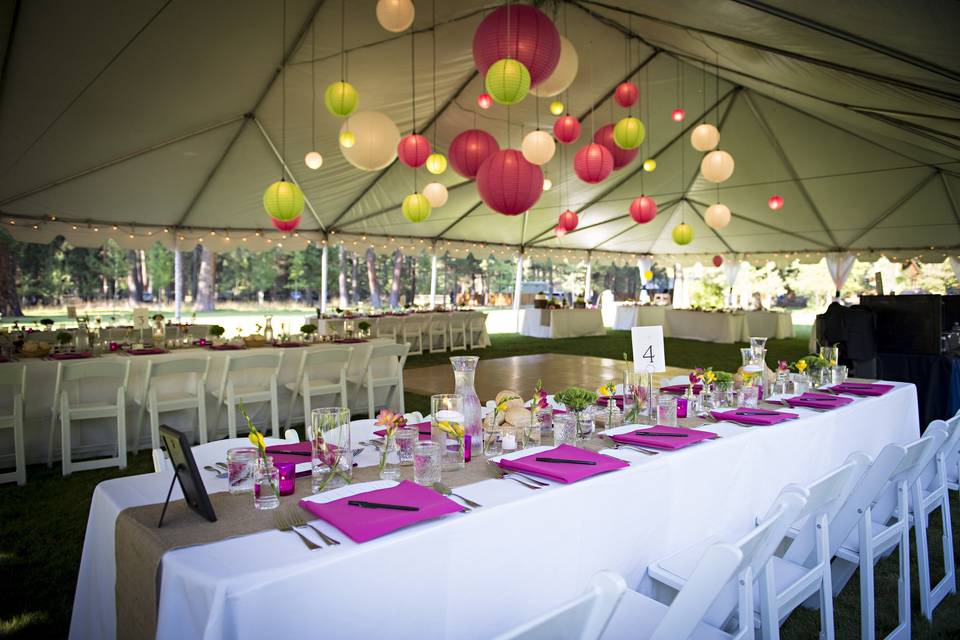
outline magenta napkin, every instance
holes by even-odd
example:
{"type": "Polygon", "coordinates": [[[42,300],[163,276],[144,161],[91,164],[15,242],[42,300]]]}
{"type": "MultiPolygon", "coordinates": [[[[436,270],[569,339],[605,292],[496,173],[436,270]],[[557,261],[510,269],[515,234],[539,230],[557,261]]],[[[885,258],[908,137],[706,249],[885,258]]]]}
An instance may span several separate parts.
{"type": "MultiPolygon", "coordinates": [[[[676,385],[660,386],[660,392],[675,394],[685,394],[689,386],[686,384],[680,384],[676,385]]],[[[693,384],[693,391],[694,395],[699,395],[703,388],[702,384],[693,384]]]]}
{"type": "Polygon", "coordinates": [[[637,430],[638,431],[609,436],[613,441],[623,444],[631,444],[670,450],[676,450],[706,440],[716,438],[718,434],[710,432],[698,430],[677,428],[659,425],[637,430]],[[684,435],[687,437],[664,437],[649,435],[643,435],[645,431],[652,433],[675,433],[684,435]]]}
{"type": "Polygon", "coordinates": [[[567,411],[563,409],[553,409],[552,411],[553,415],[567,414],[567,411]]]}
{"type": "MultiPolygon", "coordinates": [[[[406,425],[409,427],[417,427],[418,429],[420,440],[429,440],[431,435],[431,422],[423,422],[415,425],[406,425]]],[[[374,435],[385,437],[386,435],[386,429],[382,429],[374,431],[374,435]]]]}
{"type": "Polygon", "coordinates": [[[145,348],[141,349],[128,349],[126,352],[130,355],[151,355],[167,353],[168,351],[162,348],[145,348]]]}
{"type": "MultiPolygon", "coordinates": [[[[267,446],[266,453],[273,457],[274,463],[293,463],[297,464],[308,463],[312,460],[311,456],[312,450],[310,441],[300,441],[302,442],[267,446]],[[284,451],[303,453],[308,455],[283,455],[284,451]]],[[[333,449],[331,445],[327,447],[333,449]]]]}
{"type": "Polygon", "coordinates": [[[788,398],[783,401],[792,407],[806,407],[816,409],[831,409],[844,406],[852,402],[854,399],[833,395],[808,392],[793,398],[788,398]]]}
{"type": "Polygon", "coordinates": [[[624,397],[621,393],[613,396],[599,396],[596,404],[604,407],[608,406],[610,399],[614,398],[618,408],[622,409],[624,404],[624,397]]]}
{"type": "Polygon", "coordinates": [[[777,424],[789,420],[799,418],[798,414],[761,409],[743,408],[724,411],[710,411],[711,415],[718,420],[728,421],[746,424],[756,426],[767,426],[777,424]]]}
{"type": "Polygon", "coordinates": [[[54,360],[71,360],[91,358],[93,353],[87,352],[64,352],[62,353],[56,353],[51,355],[50,358],[54,360]]]}
{"type": "Polygon", "coordinates": [[[325,503],[319,503],[308,500],[301,500],[299,505],[310,513],[334,526],[356,542],[361,543],[387,534],[413,524],[462,511],[463,507],[429,488],[404,480],[394,487],[361,493],[325,503]],[[419,511],[404,511],[389,509],[371,509],[348,505],[351,500],[355,500],[418,507],[419,511]]]}
{"type": "Polygon", "coordinates": [[[563,444],[554,448],[531,454],[520,458],[510,459],[501,458],[498,463],[500,467],[507,470],[531,473],[564,483],[572,483],[592,476],[630,466],[627,462],[619,459],[568,445],[563,444]],[[562,458],[595,461],[597,465],[588,465],[555,463],[536,461],[536,457],[545,457],[562,458]]]}
{"type": "Polygon", "coordinates": [[[862,396],[880,396],[885,394],[894,388],[894,385],[867,383],[857,383],[848,382],[831,387],[831,390],[838,393],[844,393],[862,396]]]}

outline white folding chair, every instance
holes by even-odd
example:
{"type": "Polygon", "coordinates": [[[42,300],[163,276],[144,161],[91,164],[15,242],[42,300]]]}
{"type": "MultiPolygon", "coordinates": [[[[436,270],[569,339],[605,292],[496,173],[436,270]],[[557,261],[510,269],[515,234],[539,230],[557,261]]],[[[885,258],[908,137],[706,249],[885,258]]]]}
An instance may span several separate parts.
{"type": "Polygon", "coordinates": [[[376,416],[375,394],[377,389],[387,388],[386,406],[392,408],[396,407],[399,413],[404,413],[403,369],[409,348],[407,344],[399,345],[376,345],[371,348],[371,352],[363,373],[356,385],[356,393],[366,390],[367,397],[368,417],[372,418],[376,416]]]}
{"type": "Polygon", "coordinates": [[[5,411],[0,417],[0,430],[11,429],[13,433],[14,471],[0,474],[0,483],[15,481],[19,485],[24,485],[26,481],[26,470],[24,446],[23,419],[23,410],[26,385],[26,366],[22,364],[10,364],[0,365],[0,387],[10,387],[10,397],[9,414],[5,411]]]}
{"type": "Polygon", "coordinates": [[[473,312],[469,321],[468,327],[469,349],[478,349],[487,348],[489,341],[486,325],[487,315],[482,312],[473,312]]]}
{"type": "Polygon", "coordinates": [[[467,335],[470,313],[458,312],[449,313],[448,324],[448,342],[450,351],[466,350],[468,345],[467,335]]]}
{"type": "MultiPolygon", "coordinates": [[[[225,460],[227,451],[231,448],[252,446],[246,438],[240,438],[233,441],[227,440],[216,441],[191,447],[197,466],[202,470],[208,465],[225,460]]],[[[155,448],[151,450],[155,473],[170,469],[169,460],[165,451],[161,448],[155,448]]],[[[299,436],[295,430],[287,430],[283,440],[275,438],[265,438],[265,446],[271,446],[286,443],[294,443],[299,442],[299,436]]]]}
{"type": "Polygon", "coordinates": [[[62,386],[60,400],[61,442],[61,457],[62,475],[69,475],[73,472],[117,466],[124,470],[127,465],[126,410],[126,391],[129,377],[130,359],[112,360],[85,362],[60,362],[58,376],[62,386]],[[101,459],[73,462],[71,425],[74,420],[100,419],[113,417],[117,424],[117,456],[101,459]],[[104,386],[116,385],[115,403],[106,400],[80,401],[89,397],[88,393],[82,391],[81,387],[97,386],[100,395],[104,393],[104,386]],[[76,387],[75,400],[70,399],[71,388],[66,387],[76,387]]]}
{"type": "MultiPolygon", "coordinates": [[[[958,492],[958,499],[960,499],[960,442],[956,447],[946,453],[945,464],[947,475],[947,486],[949,491],[958,492]]],[[[956,425],[960,422],[960,410],[959,412],[946,422],[956,425]]]]}
{"type": "Polygon", "coordinates": [[[344,347],[318,347],[302,350],[297,377],[293,382],[286,383],[285,387],[292,392],[286,423],[286,428],[290,428],[294,406],[298,397],[302,397],[305,425],[309,420],[312,396],[340,395],[340,406],[348,408],[347,373],[353,351],[353,347],[344,347]]]}
{"type": "Polygon", "coordinates": [[[222,407],[226,404],[228,415],[228,433],[231,438],[237,437],[236,409],[238,404],[244,404],[245,408],[252,403],[268,402],[270,406],[272,432],[274,437],[278,437],[280,429],[277,386],[279,370],[282,362],[283,350],[277,349],[269,352],[245,355],[228,355],[216,397],[218,404],[215,423],[215,431],[218,426],[222,407]],[[267,373],[253,374],[249,372],[257,370],[267,373]]]}
{"type": "Polygon", "coordinates": [[[408,345],[408,355],[422,354],[424,350],[424,314],[413,314],[403,318],[402,327],[402,342],[408,345]]]}
{"type": "Polygon", "coordinates": [[[378,337],[388,337],[396,343],[398,332],[402,332],[402,319],[394,316],[385,316],[380,318],[376,326],[376,331],[375,335],[378,337]]]}
{"type": "Polygon", "coordinates": [[[428,316],[426,328],[426,333],[427,341],[426,345],[427,349],[430,353],[447,350],[447,343],[449,320],[449,313],[433,313],[428,316]]]}
{"type": "Polygon", "coordinates": [[[151,442],[151,449],[159,448],[159,414],[170,411],[191,410],[195,412],[196,421],[193,423],[201,445],[208,441],[206,406],[206,382],[210,359],[209,355],[197,357],[186,357],[160,361],[149,360],[145,373],[145,383],[143,396],[135,400],[139,407],[137,414],[134,450],[139,452],[144,414],[149,414],[151,442]],[[158,389],[154,382],[158,379],[164,379],[163,389],[158,389]],[[174,386],[180,386],[180,391],[169,390],[174,386]]]}

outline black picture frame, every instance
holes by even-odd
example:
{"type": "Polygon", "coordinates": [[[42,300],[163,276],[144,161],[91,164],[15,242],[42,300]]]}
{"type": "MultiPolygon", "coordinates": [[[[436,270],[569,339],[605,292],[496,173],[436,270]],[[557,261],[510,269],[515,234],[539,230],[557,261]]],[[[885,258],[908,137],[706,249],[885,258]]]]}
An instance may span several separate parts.
{"type": "MultiPolygon", "coordinates": [[[[185,434],[167,425],[159,425],[159,433],[162,447],[166,451],[173,469],[175,480],[179,482],[186,504],[194,511],[210,522],[216,522],[217,518],[193,456],[190,443],[185,434]]],[[[166,502],[157,527],[161,527],[167,506],[166,502]]],[[[167,497],[168,503],[174,480],[173,479],[167,497]]]]}

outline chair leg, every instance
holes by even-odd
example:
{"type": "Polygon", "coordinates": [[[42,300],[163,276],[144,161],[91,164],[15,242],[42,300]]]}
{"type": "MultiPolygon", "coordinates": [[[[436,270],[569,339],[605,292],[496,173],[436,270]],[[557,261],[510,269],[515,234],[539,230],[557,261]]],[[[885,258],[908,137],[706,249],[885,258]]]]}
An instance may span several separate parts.
{"type": "Polygon", "coordinates": [[[779,617],[776,605],[775,581],[772,562],[768,562],[762,571],[758,580],[759,588],[759,603],[761,623],[761,637],[765,640],[779,640],[779,617]]]}
{"type": "Polygon", "coordinates": [[[151,448],[156,449],[160,447],[159,436],[159,413],[158,408],[155,403],[150,403],[149,406],[150,426],[151,448]]]}
{"type": "Polygon", "coordinates": [[[237,438],[236,409],[236,407],[232,398],[228,398],[227,410],[228,412],[228,434],[230,438],[237,438]]]}
{"type": "Polygon", "coordinates": [[[928,515],[922,502],[918,484],[916,482],[912,490],[914,523],[914,529],[917,548],[918,578],[919,583],[921,612],[928,620],[932,621],[931,584],[928,541],[927,537],[928,515]]]}
{"type": "Polygon", "coordinates": [[[904,526],[902,530],[899,546],[899,554],[900,574],[898,584],[898,602],[899,622],[897,630],[887,637],[892,638],[897,637],[910,638],[911,632],[910,573],[909,530],[904,526]]]}
{"type": "Polygon", "coordinates": [[[205,395],[204,396],[202,387],[198,396],[198,423],[199,439],[201,444],[206,444],[208,440],[207,411],[205,395]]]}
{"type": "Polygon", "coordinates": [[[293,410],[298,396],[298,389],[294,389],[289,404],[288,409],[288,413],[287,418],[285,424],[285,429],[290,429],[291,427],[293,410]]]}
{"type": "Polygon", "coordinates": [[[60,414],[61,428],[61,458],[62,476],[69,476],[72,472],[71,440],[70,433],[70,424],[69,411],[65,411],[61,410],[60,414]]]}
{"type": "MultiPolygon", "coordinates": [[[[865,640],[873,640],[875,635],[874,574],[874,557],[870,529],[869,527],[861,527],[859,550],[861,629],[861,638],[865,640]]],[[[870,517],[868,512],[864,517],[870,517]]]]}
{"type": "Polygon", "coordinates": [[[271,412],[271,420],[273,435],[276,438],[281,439],[279,415],[279,405],[277,389],[275,383],[272,389],[270,404],[271,412]]]}
{"type": "Polygon", "coordinates": [[[52,413],[50,421],[48,439],[47,464],[47,469],[52,468],[55,434],[56,426],[58,421],[59,413],[57,408],[59,400],[55,398],[54,406],[51,410],[52,413]]]}
{"type": "Polygon", "coordinates": [[[312,397],[306,392],[302,397],[303,402],[304,420],[304,431],[306,439],[311,440],[311,419],[310,415],[311,411],[312,397]]]}
{"type": "Polygon", "coordinates": [[[375,418],[375,390],[370,380],[368,380],[367,387],[368,414],[368,418],[375,418]]]}
{"type": "Polygon", "coordinates": [[[342,372],[340,378],[340,384],[341,408],[349,408],[349,400],[346,377],[344,372],[342,372]]]}
{"type": "MultiPolygon", "coordinates": [[[[147,411],[148,400],[146,396],[142,398],[143,404],[138,406],[135,421],[135,440],[131,445],[133,453],[139,453],[140,449],[140,444],[142,440],[142,430],[144,415],[147,411]]],[[[156,441],[152,440],[153,448],[157,447],[156,441]]]]}
{"type": "Polygon", "coordinates": [[[117,411],[118,467],[122,470],[127,468],[127,444],[126,421],[126,409],[125,398],[122,387],[118,392],[117,411]]]}
{"type": "Polygon", "coordinates": [[[14,446],[16,470],[16,483],[21,486],[26,484],[26,472],[23,429],[23,403],[18,396],[18,401],[14,408],[14,446]]]}

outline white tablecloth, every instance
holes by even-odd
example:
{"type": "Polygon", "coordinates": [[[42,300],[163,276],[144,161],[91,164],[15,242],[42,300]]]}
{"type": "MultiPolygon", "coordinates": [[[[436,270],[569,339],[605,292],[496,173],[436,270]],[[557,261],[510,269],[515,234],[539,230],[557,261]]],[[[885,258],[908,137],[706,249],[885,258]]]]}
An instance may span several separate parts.
{"type": "Polygon", "coordinates": [[[745,317],[742,313],[710,312],[680,309],[668,309],[665,315],[664,332],[665,337],[681,338],[720,343],[749,342],[750,334],[747,326],[745,317]]]}
{"type": "Polygon", "coordinates": [[[791,314],[786,312],[764,311],[745,311],[746,320],[750,336],[774,338],[781,339],[794,337],[794,329],[791,314]]]}
{"type": "MultiPolygon", "coordinates": [[[[455,514],[358,545],[324,523],[317,523],[344,544],[310,553],[295,536],[275,531],[169,552],[163,557],[158,638],[212,638],[313,637],[323,628],[339,638],[488,638],[581,593],[591,576],[603,568],[621,573],[633,587],[641,584],[647,564],[713,533],[731,539],[747,531],[786,483],[808,482],[841,464],[851,452],[861,450],[875,456],[888,442],[908,443],[919,436],[916,392],[912,384],[893,383],[897,388],[882,397],[857,399],[849,406],[823,414],[798,409],[801,419],[772,427],[744,428],[729,424],[710,425],[723,439],[652,457],[619,451],[632,467],[574,484],[531,491],[510,481],[488,480],[457,491],[486,506],[466,514],[455,514]]],[[[101,482],[92,502],[71,627],[71,638],[113,638],[115,616],[113,546],[115,517],[122,508],[161,501],[170,476],[155,474],[101,482]]]]}
{"type": "Polygon", "coordinates": [[[566,338],[586,336],[605,335],[605,330],[600,309],[564,309],[548,310],[528,308],[521,310],[521,335],[542,338],[566,338]]]}
{"type": "Polygon", "coordinates": [[[640,305],[618,305],[616,311],[616,315],[613,328],[619,330],[628,330],[635,326],[651,326],[664,325],[665,321],[665,317],[668,307],[664,306],[640,305]]]}

